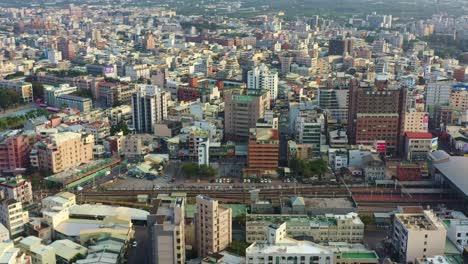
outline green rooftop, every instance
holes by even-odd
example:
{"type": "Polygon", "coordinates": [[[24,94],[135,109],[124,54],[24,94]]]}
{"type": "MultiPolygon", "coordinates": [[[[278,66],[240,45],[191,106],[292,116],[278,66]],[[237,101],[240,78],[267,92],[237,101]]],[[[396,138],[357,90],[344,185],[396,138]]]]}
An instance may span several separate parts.
{"type": "Polygon", "coordinates": [[[349,259],[378,259],[378,256],[373,252],[354,252],[352,253],[342,253],[341,258],[344,259],[344,258],[349,259]]]}

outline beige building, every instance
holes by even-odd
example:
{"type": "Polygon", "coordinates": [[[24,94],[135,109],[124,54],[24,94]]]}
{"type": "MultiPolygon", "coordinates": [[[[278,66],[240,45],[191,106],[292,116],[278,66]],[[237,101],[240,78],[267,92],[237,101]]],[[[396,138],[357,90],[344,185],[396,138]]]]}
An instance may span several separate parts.
{"type": "Polygon", "coordinates": [[[404,131],[407,132],[427,132],[428,130],[429,116],[427,112],[419,112],[413,109],[408,112],[405,113],[404,122],[404,131]]]}
{"type": "Polygon", "coordinates": [[[9,231],[11,237],[15,237],[23,233],[24,229],[24,225],[29,222],[29,217],[28,212],[23,210],[22,203],[19,201],[12,199],[8,199],[1,202],[0,207],[0,221],[9,231]]]}
{"type": "Polygon", "coordinates": [[[343,242],[358,243],[363,240],[364,232],[364,224],[356,213],[349,213],[345,215],[330,215],[311,217],[304,215],[270,214],[248,214],[246,217],[246,242],[251,243],[257,241],[263,241],[267,240],[268,226],[275,223],[282,222],[286,222],[286,231],[289,236],[294,237],[311,237],[313,241],[321,243],[330,242],[343,242]]]}
{"type": "Polygon", "coordinates": [[[447,231],[436,215],[432,211],[411,207],[409,208],[403,208],[401,213],[396,213],[394,217],[393,232],[393,247],[400,260],[399,263],[414,263],[417,258],[438,255],[443,255],[445,251],[445,247],[447,231]]]}
{"type": "Polygon", "coordinates": [[[151,213],[147,218],[149,239],[149,247],[147,251],[149,254],[149,263],[156,264],[185,264],[185,218],[184,214],[185,206],[185,195],[174,195],[170,196],[166,194],[160,194],[157,199],[153,201],[153,207],[151,213]]]}
{"type": "Polygon", "coordinates": [[[86,162],[90,161],[93,157],[94,136],[88,134],[84,134],[72,132],[63,132],[61,133],[53,134],[48,138],[36,144],[37,152],[32,152],[31,160],[37,159],[39,168],[42,170],[50,171],[53,173],[58,173],[86,162]]]}
{"type": "Polygon", "coordinates": [[[17,80],[0,80],[0,89],[5,89],[14,90],[22,99],[25,103],[33,102],[34,98],[33,97],[33,93],[32,84],[30,83],[17,80]]]}
{"type": "Polygon", "coordinates": [[[202,195],[197,195],[196,200],[197,210],[195,215],[196,243],[199,257],[204,257],[210,254],[219,252],[227,248],[232,241],[232,211],[230,208],[226,208],[219,206],[218,201],[202,195]]]}
{"type": "Polygon", "coordinates": [[[461,90],[453,90],[450,97],[450,102],[451,106],[458,110],[459,110],[463,111],[468,110],[468,91],[460,89],[461,90]]]}
{"type": "Polygon", "coordinates": [[[265,116],[265,111],[270,108],[270,96],[268,91],[240,89],[234,90],[226,91],[224,95],[225,105],[225,121],[224,126],[226,138],[230,140],[237,140],[248,139],[250,128],[256,127],[257,121],[265,116]]]}
{"type": "Polygon", "coordinates": [[[56,264],[55,250],[53,247],[44,245],[41,243],[41,239],[33,236],[29,236],[21,240],[18,245],[22,252],[26,253],[27,255],[31,256],[32,264],[56,264]]]}

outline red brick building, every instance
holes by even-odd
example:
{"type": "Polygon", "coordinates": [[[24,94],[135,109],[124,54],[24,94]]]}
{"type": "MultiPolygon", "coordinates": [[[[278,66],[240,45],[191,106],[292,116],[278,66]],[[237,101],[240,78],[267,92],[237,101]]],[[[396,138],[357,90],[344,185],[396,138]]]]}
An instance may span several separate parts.
{"type": "Polygon", "coordinates": [[[358,84],[356,79],[350,82],[349,94],[348,115],[348,133],[350,144],[363,144],[368,145],[372,144],[376,141],[385,141],[387,144],[387,154],[397,155],[403,146],[403,127],[406,99],[406,89],[397,87],[382,89],[377,89],[366,83],[362,83],[358,84]]]}
{"type": "Polygon", "coordinates": [[[420,166],[415,164],[401,164],[397,165],[397,174],[396,178],[400,181],[418,181],[422,180],[422,170],[420,166]]]}
{"type": "Polygon", "coordinates": [[[278,168],[279,150],[279,135],[277,129],[265,128],[250,128],[250,134],[248,146],[248,162],[249,172],[258,172],[255,174],[262,174],[268,171],[274,171],[278,168]]]}

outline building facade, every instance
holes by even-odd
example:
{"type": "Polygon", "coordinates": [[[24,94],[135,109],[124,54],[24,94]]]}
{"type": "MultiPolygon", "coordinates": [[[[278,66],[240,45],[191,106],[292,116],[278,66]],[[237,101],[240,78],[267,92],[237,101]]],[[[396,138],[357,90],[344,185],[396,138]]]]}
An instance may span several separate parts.
{"type": "Polygon", "coordinates": [[[414,263],[417,258],[444,254],[447,231],[441,222],[433,212],[428,210],[424,211],[421,209],[416,212],[410,211],[412,212],[407,212],[404,210],[400,213],[395,214],[393,226],[393,247],[400,260],[399,263],[414,263]]]}
{"type": "Polygon", "coordinates": [[[225,132],[225,138],[229,140],[248,140],[250,128],[256,127],[257,120],[265,117],[265,111],[269,109],[270,107],[269,91],[247,89],[249,90],[233,90],[225,91],[224,97],[225,105],[225,110],[224,112],[225,116],[224,120],[225,132]]]}
{"type": "Polygon", "coordinates": [[[254,70],[249,71],[247,77],[247,86],[249,89],[262,90],[266,90],[270,92],[270,99],[275,100],[278,96],[278,73],[270,71],[270,70],[264,63],[259,66],[252,69],[254,70]]]}
{"type": "Polygon", "coordinates": [[[196,246],[198,252],[198,256],[204,257],[210,254],[219,252],[227,248],[232,241],[232,210],[229,208],[225,208],[219,205],[217,201],[206,196],[198,195],[196,198],[196,203],[197,209],[195,217],[196,246]]]}
{"type": "Polygon", "coordinates": [[[147,218],[148,233],[150,237],[149,242],[149,247],[148,251],[149,255],[149,262],[153,264],[185,264],[185,218],[184,214],[185,208],[185,197],[181,196],[176,196],[162,195],[160,194],[157,199],[153,201],[153,207],[150,214],[147,218]]]}
{"type": "Polygon", "coordinates": [[[139,85],[137,92],[132,95],[133,120],[132,118],[133,127],[139,132],[154,133],[154,125],[166,119],[167,117],[167,102],[170,97],[169,93],[164,91],[160,91],[158,87],[151,85],[139,85]]]}
{"type": "Polygon", "coordinates": [[[304,215],[270,214],[248,214],[246,217],[246,242],[251,243],[257,241],[263,241],[267,240],[267,233],[269,225],[282,221],[286,222],[286,232],[291,237],[307,237],[318,243],[330,242],[337,241],[355,243],[362,242],[364,234],[364,225],[356,213],[349,213],[345,215],[331,215],[312,217],[304,215]]]}
{"type": "Polygon", "coordinates": [[[39,142],[35,145],[37,152],[32,152],[30,158],[37,161],[39,169],[56,173],[63,171],[91,160],[93,157],[93,153],[94,139],[92,135],[70,132],[63,132],[61,133],[53,134],[49,137],[39,142]]]}

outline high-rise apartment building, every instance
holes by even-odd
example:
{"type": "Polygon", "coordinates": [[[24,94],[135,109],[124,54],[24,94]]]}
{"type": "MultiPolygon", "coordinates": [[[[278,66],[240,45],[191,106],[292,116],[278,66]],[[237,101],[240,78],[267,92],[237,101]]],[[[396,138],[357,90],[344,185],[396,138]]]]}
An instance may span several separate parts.
{"type": "Polygon", "coordinates": [[[184,214],[185,208],[185,196],[170,196],[166,194],[160,194],[153,202],[153,207],[147,218],[149,239],[149,246],[148,250],[149,256],[149,263],[156,264],[185,264],[185,218],[184,214]]]}
{"type": "Polygon", "coordinates": [[[57,50],[61,52],[62,52],[62,58],[66,60],[73,60],[75,57],[75,45],[71,40],[64,38],[60,38],[57,44],[57,50]]]}
{"type": "Polygon", "coordinates": [[[413,109],[408,110],[410,111],[406,111],[404,121],[403,127],[403,131],[408,132],[428,132],[429,116],[427,112],[420,112],[413,109]]]}
{"type": "Polygon", "coordinates": [[[144,41],[144,47],[147,51],[155,48],[155,42],[153,34],[151,32],[147,34],[146,35],[144,41]]]}
{"type": "Polygon", "coordinates": [[[329,48],[328,55],[337,55],[341,56],[345,54],[348,50],[348,42],[346,39],[340,38],[336,38],[338,39],[330,39],[329,42],[329,48]]]}
{"type": "Polygon", "coordinates": [[[24,229],[24,225],[29,222],[29,216],[28,211],[24,211],[21,202],[14,199],[4,199],[0,204],[0,221],[9,231],[11,237],[15,237],[23,233],[24,229]]]}
{"type": "Polygon", "coordinates": [[[278,96],[278,73],[270,71],[270,70],[264,63],[259,66],[254,68],[248,72],[248,79],[247,84],[249,89],[262,90],[266,90],[270,91],[270,99],[275,100],[278,96]]]}
{"type": "Polygon", "coordinates": [[[139,132],[154,133],[154,125],[166,119],[167,117],[167,102],[170,97],[169,93],[165,91],[161,91],[157,86],[149,85],[138,85],[137,92],[132,95],[133,119],[133,127],[139,132]]]}
{"type": "Polygon", "coordinates": [[[265,111],[270,108],[270,100],[269,91],[263,90],[241,89],[226,90],[224,94],[225,108],[224,115],[225,134],[225,138],[231,140],[247,140],[249,137],[249,129],[256,127],[257,121],[265,116],[265,111]]]}
{"type": "Polygon", "coordinates": [[[284,75],[288,74],[291,70],[291,66],[294,60],[293,56],[285,55],[284,56],[280,56],[279,58],[281,65],[281,74],[284,75]]]}
{"type": "Polygon", "coordinates": [[[426,84],[426,88],[425,99],[425,111],[429,113],[431,119],[433,119],[436,111],[436,107],[441,106],[448,106],[451,98],[452,86],[454,83],[451,81],[433,81],[426,84]]]}
{"type": "Polygon", "coordinates": [[[304,111],[300,113],[300,116],[296,119],[295,128],[295,138],[297,143],[300,144],[309,145],[312,151],[312,155],[316,157],[320,157],[320,147],[322,143],[322,135],[321,133],[324,127],[324,123],[323,116],[319,115],[315,113],[309,113],[306,111],[304,111]]]}
{"type": "Polygon", "coordinates": [[[32,161],[36,159],[39,169],[52,172],[53,173],[57,173],[76,166],[93,159],[93,155],[94,137],[91,135],[72,132],[61,132],[63,133],[52,134],[47,138],[35,144],[35,150],[32,151],[30,156],[32,164],[36,164],[32,161]]]}
{"type": "Polygon", "coordinates": [[[406,88],[398,88],[398,87],[382,89],[377,89],[366,84],[357,85],[355,82],[350,85],[348,112],[348,134],[351,144],[360,144],[369,145],[373,144],[377,141],[385,141],[386,145],[386,152],[390,154],[396,154],[402,147],[403,126],[405,113],[406,99],[406,88]]]}
{"type": "Polygon", "coordinates": [[[25,134],[20,130],[15,130],[7,133],[0,137],[0,171],[6,172],[6,171],[10,172],[19,169],[26,169],[29,164],[29,154],[31,149],[34,142],[34,134],[25,134]]]}
{"type": "Polygon", "coordinates": [[[459,110],[464,111],[468,110],[468,90],[464,89],[456,89],[452,90],[450,98],[450,105],[455,109],[459,110]]]}
{"type": "Polygon", "coordinates": [[[421,208],[410,207],[404,208],[404,207],[399,210],[403,212],[394,214],[393,231],[393,244],[394,250],[399,258],[399,263],[414,263],[416,258],[439,255],[444,255],[447,231],[442,223],[432,211],[424,210],[421,208]]]}
{"type": "Polygon", "coordinates": [[[229,208],[225,208],[219,205],[218,201],[202,195],[198,195],[196,198],[196,203],[197,209],[195,219],[196,244],[198,252],[198,256],[203,257],[213,253],[219,252],[227,248],[232,241],[232,210],[229,208]]]}

